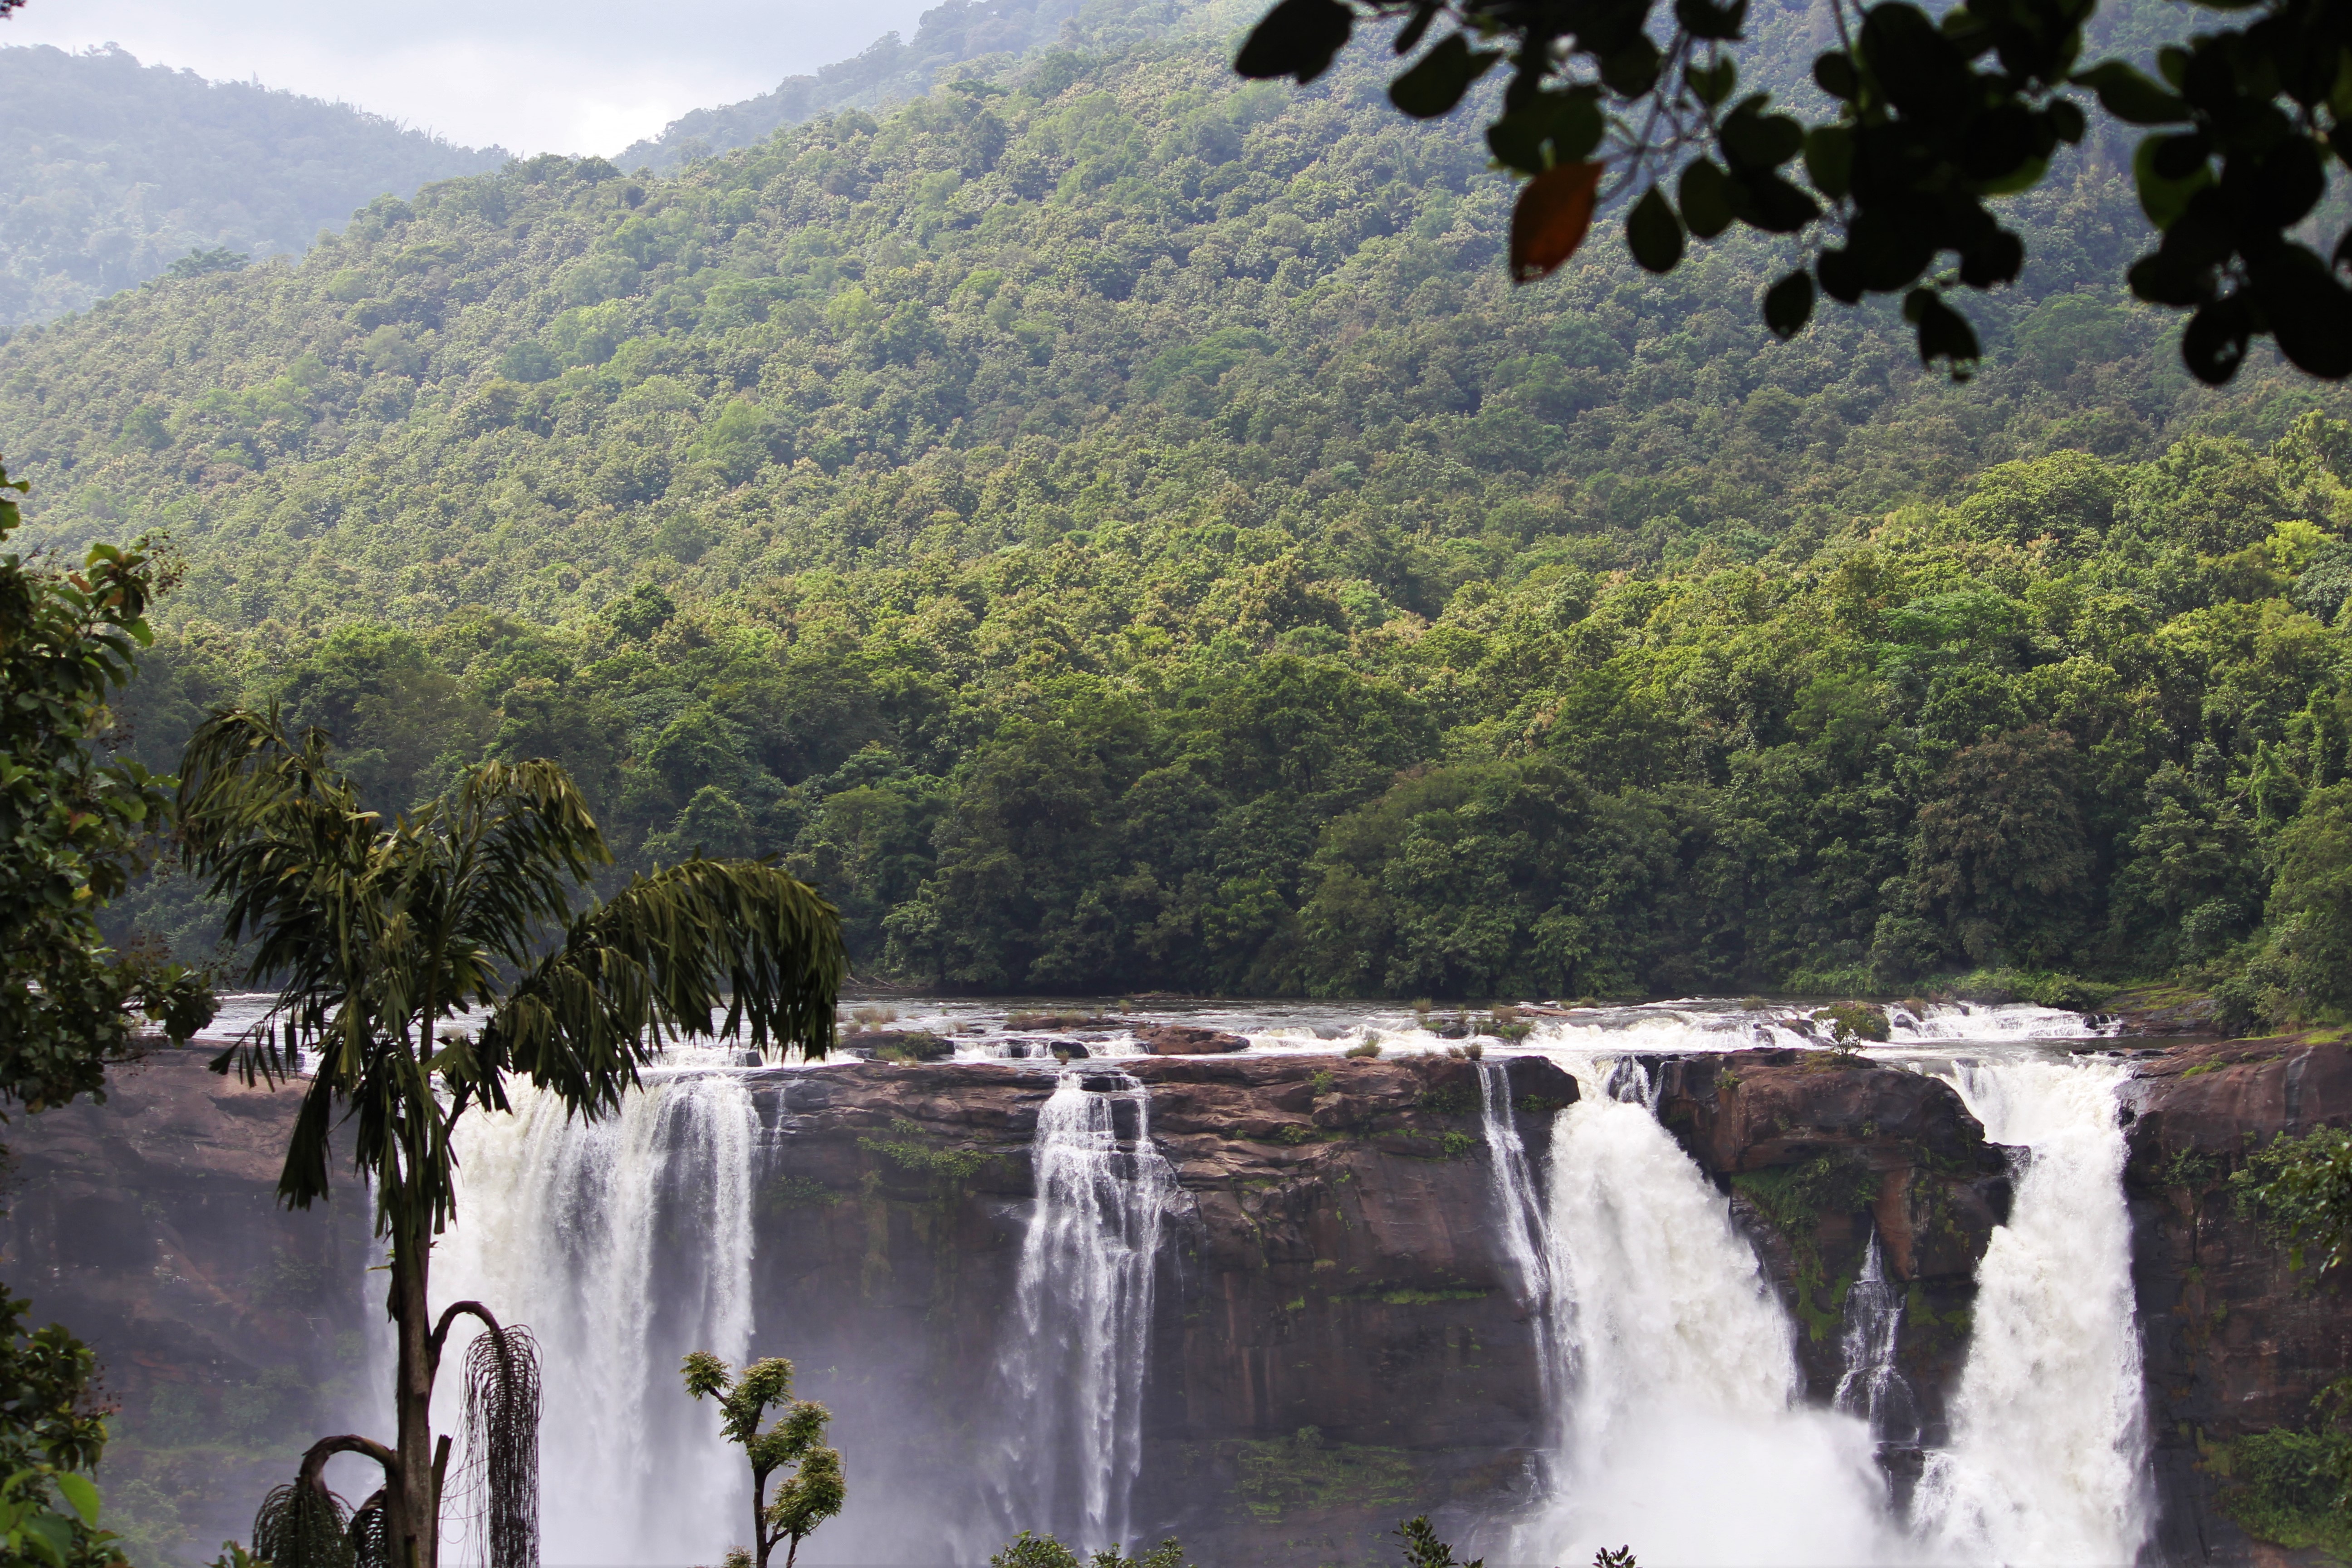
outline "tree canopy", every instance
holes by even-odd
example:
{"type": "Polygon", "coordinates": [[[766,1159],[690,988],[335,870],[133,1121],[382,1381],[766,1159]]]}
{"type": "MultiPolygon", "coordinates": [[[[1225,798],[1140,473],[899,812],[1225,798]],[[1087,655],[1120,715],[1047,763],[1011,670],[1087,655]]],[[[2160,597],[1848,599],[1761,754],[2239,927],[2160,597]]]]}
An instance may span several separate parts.
{"type": "MultiPolygon", "coordinates": [[[[103,754],[114,721],[109,703],[134,674],[136,651],[152,640],[144,616],[163,574],[143,549],[93,545],[79,571],[54,571],[11,550],[0,558],[0,1100],[37,1111],[85,1093],[102,1096],[105,1064],[127,1053],[140,1012],[161,1023],[173,1039],[184,1039],[211,1017],[210,996],[192,973],[151,953],[117,952],[103,939],[96,916],[143,867],[168,785],[132,758],[103,754]]],[[[28,488],[0,470],[0,545],[22,521],[13,492],[28,488]]]]}
{"type": "MultiPolygon", "coordinates": [[[[1747,310],[1790,264],[1783,239],[1730,235],[1659,279],[1612,244],[1533,290],[1507,279],[1511,187],[1465,121],[1397,116],[1373,50],[1352,47],[1307,89],[1234,79],[1223,31],[1139,33],[1136,14],[1105,5],[1057,52],[881,115],[843,112],[660,179],[554,158],[382,204],[298,268],[252,268],[134,295],[0,348],[0,437],[43,483],[42,538],[169,525],[189,574],[128,708],[137,752],[160,770],[211,706],[268,703],[335,736],[330,762],[386,813],[428,804],[481,762],[560,761],[625,872],[705,855],[769,854],[837,905],[859,970],[971,987],[1492,995],[1911,986],[1981,965],[2096,974],[2267,962],[2255,1004],[2306,1006],[2271,849],[2307,801],[2340,782],[2347,401],[2261,348],[2231,386],[2207,390],[2181,370],[2163,317],[2116,287],[2141,221],[2127,179],[2078,148],[2016,204],[2033,251],[2018,283],[1975,304],[1990,357],[1965,387],[1918,366],[1903,323],[1843,311],[1780,344],[1747,310]],[[2032,850],[2030,881],[1996,873],[2008,846],[2032,850]]],[[[121,917],[203,952],[218,921],[182,880],[141,888],[121,917]]],[[[1775,83],[1802,81],[1801,9],[1758,9],[1784,47],[1775,83]]]]}
{"type": "Polygon", "coordinates": [[[1486,70],[1507,62],[1510,75],[1486,133],[1497,162],[1527,177],[1514,213],[1510,266],[1521,281],[1548,275],[1579,249],[1597,205],[1624,199],[1628,246],[1645,269],[1672,272],[1691,240],[1712,240],[1737,224],[1765,234],[1801,236],[1804,259],[1761,296],[1763,321],[1784,339],[1805,328],[1819,293],[1850,306],[1868,293],[1902,294],[1921,357],[1963,374],[1983,353],[1978,334],[1945,296],[2016,283],[2027,260],[2025,238],[1999,216],[2003,203],[2049,178],[2057,152],[2084,142],[2091,102],[2119,126],[2148,129],[2130,159],[2140,205],[2160,243],[2129,268],[2130,288],[2145,301],[2193,311],[2180,353],[2200,381],[2227,383],[2262,334],[2305,374],[2336,381],[2352,373],[2352,295],[2337,273],[2352,261],[2352,226],[2334,240],[2305,228],[2327,191],[2352,106],[2352,13],[2334,0],[2202,0],[2215,26],[2182,35],[2156,50],[2156,78],[2126,58],[2084,59],[2097,0],[1968,0],[1934,16],[1904,0],[1832,0],[1836,43],[1812,59],[1810,76],[1827,110],[1808,117],[1801,94],[1741,91],[1751,0],[1280,0],[1236,57],[1243,76],[1317,79],[1364,20],[1395,22],[1393,53],[1405,57],[1434,38],[1389,89],[1397,109],[1420,118],[1449,114],[1486,70]]]}

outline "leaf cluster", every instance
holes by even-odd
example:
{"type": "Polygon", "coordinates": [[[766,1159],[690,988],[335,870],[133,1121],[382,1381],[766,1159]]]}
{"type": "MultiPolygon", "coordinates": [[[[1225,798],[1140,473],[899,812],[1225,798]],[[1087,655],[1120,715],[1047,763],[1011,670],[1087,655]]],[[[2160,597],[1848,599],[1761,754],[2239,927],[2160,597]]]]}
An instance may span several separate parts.
{"type": "Polygon", "coordinates": [[[833,998],[845,971],[833,912],[813,891],[767,863],[693,859],[634,879],[610,897],[574,911],[572,895],[611,857],[576,787],[553,762],[490,763],[467,772],[451,795],[389,823],[362,808],[351,782],[331,764],[321,732],[289,736],[276,713],[227,708],[209,718],[190,740],[176,807],[183,860],[225,906],[227,941],[251,940],[247,979],[277,990],[273,1009],[213,1066],[274,1079],[312,1061],[279,1189],[289,1205],[305,1206],[328,1194],[329,1131],[339,1108],[353,1121],[353,1163],[375,1180],[379,1227],[400,1238],[437,1233],[455,1209],[453,1127],[470,1105],[508,1110],[507,1078],[518,1074],[591,1118],[609,1112],[668,1038],[742,1035],[754,1048],[796,1045],[821,1056],[834,1038],[833,998]],[[470,1034],[443,1026],[473,1012],[480,1016],[470,1034]]]}
{"type": "Polygon", "coordinates": [[[764,1568],[773,1546],[786,1543],[795,1556],[799,1542],[845,1506],[845,1483],[840,1453],[823,1442],[831,1414],[823,1405],[792,1398],[793,1366],[783,1358],[764,1358],[747,1364],[737,1378],[720,1359],[705,1351],[688,1353],[680,1370],[690,1396],[715,1398],[720,1408],[722,1430],[729,1440],[743,1448],[751,1471],[754,1511],[760,1524],[755,1563],[764,1568]],[[788,1468],[772,1500],[766,1491],[770,1478],[788,1468]],[[770,1410],[778,1412],[769,1425],[770,1410]]]}
{"type": "MultiPolygon", "coordinates": [[[[163,565],[142,545],[90,547],[79,570],[58,571],[13,550],[0,555],[0,1097],[34,1111],[102,1089],[103,1065],[129,1051],[135,1012],[143,1012],[182,1040],[211,1017],[211,999],[196,976],[179,966],[110,948],[94,917],[146,865],[149,836],[166,804],[166,784],[134,759],[101,753],[113,721],[109,700],[131,679],[139,651],[152,641],[145,611],[163,584],[163,565]]],[[[0,470],[0,545],[21,525],[15,493],[28,488],[0,470]]]]}
{"type": "Polygon", "coordinates": [[[1316,79],[1346,45],[1358,20],[1399,20],[1394,52],[1410,55],[1442,20],[1453,26],[1391,85],[1395,107],[1423,119],[1450,113],[1486,70],[1507,58],[1513,72],[1487,132],[1497,163],[1526,176],[1513,226],[1512,275],[1523,282],[1550,274],[1579,248],[1597,203],[1633,193],[1624,233],[1643,268],[1672,272],[1691,240],[1712,240],[1737,224],[1769,235],[1809,235],[1812,257],[1762,294],[1764,322],[1785,340],[1807,326],[1819,293],[1849,306],[1870,293],[1900,294],[1923,363],[1945,362],[1963,378],[1983,353],[1976,329],[1944,299],[1954,285],[1985,291],[2020,279],[2027,246],[1991,205],[2041,184],[2060,148],[2082,142],[2090,126],[2079,89],[2118,125],[2162,128],[2141,142],[2134,168],[2142,205],[2162,243],[2128,275],[2142,300],[2195,310],[2181,343],[2184,362],[2201,381],[2227,383],[2263,332],[2305,374],[2334,381],[2352,373],[2352,296],[2336,271],[2352,259],[2352,228],[2326,258],[2290,235],[2321,203],[2352,99],[2352,19],[2327,0],[2278,0],[2245,26],[2201,32],[2158,52],[2162,83],[2118,58],[2077,69],[2097,0],[1975,0],[1933,16],[1902,0],[1836,0],[1838,43],[1812,61],[1811,82],[1835,107],[1817,121],[1773,110],[1769,90],[1735,98],[1748,1],[1676,0],[1664,16],[1653,0],[1601,0],[1533,7],[1494,0],[1281,0],[1256,26],[1234,60],[1243,77],[1316,79]]]}
{"type": "Polygon", "coordinates": [[[107,1443],[106,1412],[94,1402],[95,1354],[58,1324],[29,1332],[25,1325],[31,1304],[0,1289],[0,1543],[10,1562],[49,1564],[51,1568],[117,1568],[125,1562],[111,1532],[99,1529],[100,1496],[88,1474],[99,1462],[107,1443]]]}

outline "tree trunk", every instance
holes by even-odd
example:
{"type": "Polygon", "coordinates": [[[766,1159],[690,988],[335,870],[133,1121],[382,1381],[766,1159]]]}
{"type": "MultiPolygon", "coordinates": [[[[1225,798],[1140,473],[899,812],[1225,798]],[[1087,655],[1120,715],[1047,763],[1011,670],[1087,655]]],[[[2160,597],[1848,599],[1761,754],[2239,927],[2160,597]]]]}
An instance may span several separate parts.
{"type": "Polygon", "coordinates": [[[394,1550],[394,1568],[437,1568],[439,1509],[430,1408],[437,1357],[431,1343],[433,1326],[427,1302],[430,1239],[394,1234],[392,1262],[392,1307],[399,1342],[395,1392],[400,1485],[388,1499],[388,1535],[394,1550]]]}

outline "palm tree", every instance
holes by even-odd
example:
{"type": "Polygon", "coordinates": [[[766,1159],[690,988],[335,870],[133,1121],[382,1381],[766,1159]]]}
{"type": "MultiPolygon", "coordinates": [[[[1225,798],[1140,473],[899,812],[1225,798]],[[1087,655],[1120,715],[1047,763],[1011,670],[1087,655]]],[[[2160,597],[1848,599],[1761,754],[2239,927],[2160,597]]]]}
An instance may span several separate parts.
{"type": "Polygon", "coordinates": [[[612,856],[563,769],[547,760],[478,765],[443,799],[386,824],[327,761],[328,737],[314,729],[291,739],[275,713],[227,709],[197,729],[184,760],[178,802],[184,862],[227,903],[226,937],[255,943],[247,980],[278,993],[271,1012],[212,1067],[275,1083],[314,1058],[278,1187],[281,1203],[299,1209],[328,1197],[331,1129],[347,1124],[354,1169],[373,1184],[376,1230],[390,1248],[389,1314],[398,1331],[395,1443],[338,1436],[313,1446],[294,1485],[276,1492],[256,1529],[287,1543],[278,1565],[375,1559],[397,1568],[436,1568],[449,1437],[434,1440],[429,1408],[446,1338],[460,1315],[485,1324],[467,1366],[470,1437],[495,1568],[536,1563],[536,1360],[526,1331],[504,1328],[483,1304],[459,1301],[431,1316],[430,1248],[457,1209],[452,1131],[468,1110],[507,1111],[510,1078],[554,1093],[583,1118],[611,1112],[668,1037],[740,1035],[753,1049],[798,1046],[816,1057],[831,1047],[845,959],[836,911],[810,888],[762,861],[693,858],[639,878],[575,913],[572,898],[612,856]],[[384,1488],[346,1527],[319,1470],[337,1452],[362,1453],[382,1466],[384,1488]],[[472,1033],[442,1026],[462,1015],[472,1033]]]}

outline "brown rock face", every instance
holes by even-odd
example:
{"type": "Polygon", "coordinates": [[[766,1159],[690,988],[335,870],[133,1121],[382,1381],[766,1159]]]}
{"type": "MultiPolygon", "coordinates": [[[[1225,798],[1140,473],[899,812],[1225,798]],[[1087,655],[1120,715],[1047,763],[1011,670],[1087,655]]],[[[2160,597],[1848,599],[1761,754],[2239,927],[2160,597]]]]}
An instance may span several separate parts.
{"type": "Polygon", "coordinates": [[[1897,1360],[1919,1401],[1924,1442],[1935,1444],[1948,1436],[1944,1399],[1958,1373],[1975,1293],[1974,1272],[1993,1231],[2009,1212],[2009,1164],[1948,1083],[1916,1072],[1870,1066],[1866,1057],[1777,1049],[1656,1059],[1652,1065],[1660,1118],[1699,1163],[1732,1191],[1734,1207],[1800,1325],[1799,1353],[1812,1399],[1827,1403],[1843,1372],[1842,1303],[1875,1227],[1888,1279],[1909,1287],[1897,1360]]]}
{"type": "Polygon", "coordinates": [[[1170,1025],[1146,1030],[1139,1037],[1144,1047],[1157,1057],[1194,1056],[1234,1053],[1245,1050],[1249,1042],[1241,1036],[1198,1026],[1170,1025]]]}
{"type": "Polygon", "coordinates": [[[207,1053],[167,1052],[110,1075],[106,1104],[80,1102],[16,1121],[6,1139],[14,1161],[0,1263],[11,1289],[32,1299],[34,1323],[61,1321],[100,1352],[105,1393],[123,1408],[102,1474],[111,1529],[122,1530],[125,1501],[167,1521],[160,1533],[133,1538],[135,1561],[208,1558],[225,1537],[245,1538],[261,1493],[294,1474],[293,1431],[348,1430],[349,1373],[361,1357],[361,1337],[383,1320],[365,1188],[339,1181],[333,1203],[320,1212],[287,1214],[274,1195],[296,1099],[204,1071],[207,1053]]]}
{"type": "MultiPolygon", "coordinates": [[[[1137,1528],[1148,1537],[1178,1532],[1196,1561],[1270,1564],[1391,1562],[1395,1522],[1417,1510],[1486,1509],[1522,1479],[1524,1452],[1540,1438],[1532,1331],[1496,1234],[1493,1179],[1481,1133],[1479,1066],[1462,1059],[1215,1057],[1120,1059],[1087,1075],[1089,1089],[1147,1084],[1151,1136],[1177,1173],[1181,1203],[1159,1291],[1137,1528]]],[[[1015,1064],[853,1067],[768,1076],[760,1095],[782,1136],[774,1181],[793,1183],[793,1203],[761,1218],[761,1319],[796,1325],[774,1348],[808,1366],[842,1368],[843,1384],[805,1378],[803,1392],[832,1405],[845,1453],[879,1451],[887,1428],[896,1469],[913,1494],[951,1500],[969,1495],[975,1426],[1015,1286],[1035,1117],[1055,1078],[1015,1064]]],[[[1575,1082],[1547,1061],[1500,1062],[1532,1158],[1547,1151],[1551,1110],[1575,1099],[1575,1082]]],[[[936,1548],[937,1521],[911,1508],[905,1537],[874,1533],[832,1543],[865,1561],[926,1562],[936,1548]]]]}
{"type": "MultiPolygon", "coordinates": [[[[1390,1563],[1396,1521],[1426,1509],[1457,1520],[1524,1485],[1525,1451],[1540,1438],[1532,1331],[1496,1234],[1493,1177],[1481,1131],[1479,1065],[1463,1059],[1126,1058],[1087,1077],[1097,1089],[1147,1083],[1151,1132],[1181,1184],[1163,1248],[1137,1525],[1149,1536],[1178,1531],[1200,1562],[1282,1564],[1390,1563]]],[[[314,1435],[373,1426],[339,1406],[373,1403],[361,1340],[379,1324],[364,1191],[342,1185],[325,1210],[286,1215],[272,1196],[296,1095],[245,1089],[177,1057],[121,1078],[109,1104],[53,1112],[16,1130],[21,1182],[4,1232],[10,1280],[99,1346],[129,1435],[108,1465],[110,1486],[157,1478],[184,1496],[176,1527],[187,1553],[246,1533],[254,1503],[314,1435]],[[232,1453],[214,1441],[241,1421],[232,1453]],[[265,1409],[261,1391],[293,1390],[265,1409]]],[[[1031,1137],[1058,1070],[1048,1063],[852,1063],[751,1077],[765,1142],[755,1199],[757,1353],[790,1354],[802,1369],[800,1394],[828,1402],[851,1467],[888,1465],[896,1502],[827,1527],[829,1546],[853,1561],[936,1562],[945,1526],[971,1523],[974,1479],[995,1432],[989,1406],[1032,1194],[1031,1137]]],[[[1576,1084],[1547,1061],[1498,1062],[1532,1158],[1544,1158],[1552,1110],[1575,1099],[1576,1084]]]]}
{"type": "MultiPolygon", "coordinates": [[[[1150,1134],[1177,1175],[1159,1277],[1137,1529],[1181,1534],[1193,1562],[1236,1564],[1393,1563],[1397,1520],[1429,1510],[1455,1540],[1518,1495],[1541,1428],[1532,1331],[1496,1233],[1497,1200],[1480,1121],[1481,1071],[1500,1068],[1539,1178],[1557,1109],[1576,1100],[1576,1083],[1542,1059],[1278,1058],[1219,1055],[1094,1061],[837,1065],[750,1077],[763,1137],[754,1190],[756,1353],[794,1357],[803,1394],[832,1405],[838,1444],[887,1506],[827,1527],[833,1554],[856,1562],[934,1562],[943,1526],[976,1518],[972,1479],[998,1437],[990,1404],[1032,1195],[1036,1116],[1064,1069],[1099,1088],[1146,1084],[1150,1134]]],[[[8,1130],[18,1172],[1,1237],[8,1281],[100,1347],[126,1434],[108,1468],[109,1508],[173,1521],[182,1539],[138,1559],[209,1556],[314,1434],[369,1426],[344,1409],[370,1393],[361,1345],[382,1321],[364,1192],[346,1184],[322,1211],[285,1215],[272,1194],[296,1096],[242,1088],[173,1053],[117,1077],[109,1103],[47,1112],[8,1130]]],[[[2256,1562],[2257,1552],[2215,1510],[2199,1446],[2304,1419],[2313,1394],[2352,1364],[2352,1300],[2287,1271],[2283,1252],[2236,1211],[2225,1182],[2252,1139],[2352,1122],[2352,1051],[2330,1044],[2186,1046],[2149,1059],[2131,1095],[2129,1189],[2167,1562],[2256,1562]]],[[[1794,1314],[1811,1395],[1826,1401],[1842,1370],[1840,1299],[1874,1226],[1907,1302],[1901,1357],[1933,1441],[1965,1342],[1974,1266],[2007,1204],[2007,1163],[1941,1081],[1807,1051],[1643,1059],[1663,1122],[1725,1188],[1794,1314]]],[[[1117,1131],[1140,1131],[1129,1099],[1117,1131]]]]}
{"type": "Polygon", "coordinates": [[[2339,1044],[2231,1041],[2179,1047],[2147,1064],[2130,1092],[2128,1188],[2134,1226],[2134,1269],[2144,1344],[2150,1426],[2163,1508],[2159,1546],[2168,1561],[2250,1563],[2288,1559],[2248,1541],[2213,1505],[2221,1481],[2203,1462],[2206,1447],[2273,1426],[2306,1425],[2318,1390],[2352,1369],[2352,1300],[2339,1286],[2289,1270],[2286,1252],[2238,1207],[2226,1180],[2250,1150],[2277,1135],[2352,1124],[2352,1052],[2339,1044]]]}

